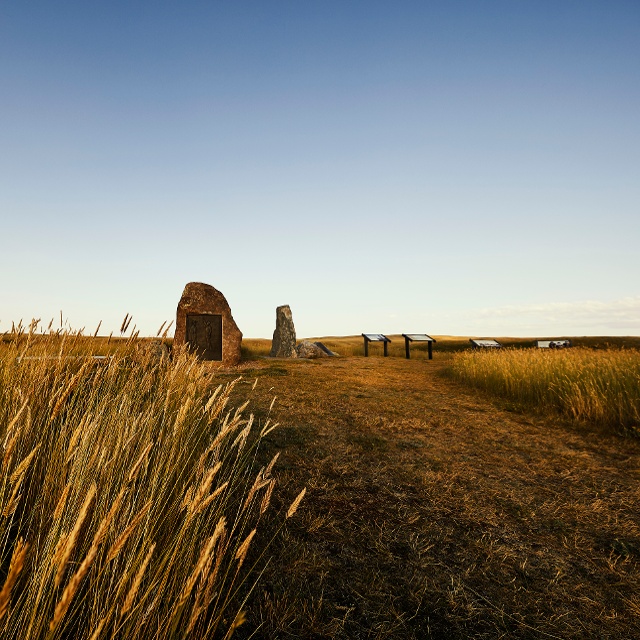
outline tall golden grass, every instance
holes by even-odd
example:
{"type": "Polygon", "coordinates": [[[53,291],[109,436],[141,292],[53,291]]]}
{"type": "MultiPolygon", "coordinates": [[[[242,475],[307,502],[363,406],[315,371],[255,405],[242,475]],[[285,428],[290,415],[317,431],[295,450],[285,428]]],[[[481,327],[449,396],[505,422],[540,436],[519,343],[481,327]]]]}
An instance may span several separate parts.
{"type": "Polygon", "coordinates": [[[266,542],[260,535],[260,520],[269,517],[269,501],[275,482],[271,466],[252,472],[262,434],[274,427],[230,407],[230,393],[239,380],[213,389],[207,381],[205,365],[185,353],[172,362],[140,347],[135,340],[121,341],[106,359],[96,360],[87,352],[79,353],[80,336],[59,334],[48,336],[23,335],[4,345],[0,358],[0,636],[4,639],[195,638],[228,637],[242,621],[249,576],[255,558],[264,553],[266,542]]]}
{"type": "Polygon", "coordinates": [[[562,350],[527,350],[505,349],[498,351],[468,351],[455,354],[452,363],[452,373],[458,379],[524,405],[555,411],[577,420],[597,423],[618,430],[624,430],[640,434],[640,351],[633,349],[599,351],[581,348],[562,350]]]}

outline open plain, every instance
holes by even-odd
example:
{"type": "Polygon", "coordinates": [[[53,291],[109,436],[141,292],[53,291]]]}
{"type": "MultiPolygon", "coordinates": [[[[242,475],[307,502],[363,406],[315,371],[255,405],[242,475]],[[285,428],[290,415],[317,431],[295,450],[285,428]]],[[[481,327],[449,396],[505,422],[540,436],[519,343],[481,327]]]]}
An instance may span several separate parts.
{"type": "MultiPolygon", "coordinates": [[[[454,381],[447,375],[451,354],[436,352],[434,360],[372,357],[351,357],[313,361],[259,360],[242,372],[247,381],[259,380],[251,396],[251,407],[260,417],[277,397],[269,415],[282,425],[268,437],[265,459],[279,451],[279,499],[286,503],[303,483],[308,489],[300,515],[275,542],[270,562],[254,593],[246,633],[262,624],[256,638],[632,638],[640,636],[640,444],[637,439],[520,407],[454,381]]],[[[238,385],[239,402],[247,385],[238,385]]],[[[221,381],[235,373],[213,376],[221,381]]]]}
{"type": "MultiPolygon", "coordinates": [[[[172,361],[144,340],[4,335],[0,347],[3,456],[0,621],[7,639],[191,637],[384,639],[469,638],[635,638],[640,636],[640,446],[636,424],[617,430],[607,424],[566,418],[549,405],[533,407],[468,385],[453,377],[469,340],[439,337],[433,361],[418,347],[409,361],[395,339],[387,359],[377,350],[364,359],[358,337],[321,339],[341,357],[312,360],[268,358],[269,340],[244,340],[242,363],[223,369],[184,353],[172,361]]],[[[580,358],[620,355],[637,367],[637,339],[590,339],[575,354],[580,358]]],[[[624,370],[631,410],[638,410],[637,375],[624,370]]],[[[538,352],[513,349],[504,355],[538,352]]]]}

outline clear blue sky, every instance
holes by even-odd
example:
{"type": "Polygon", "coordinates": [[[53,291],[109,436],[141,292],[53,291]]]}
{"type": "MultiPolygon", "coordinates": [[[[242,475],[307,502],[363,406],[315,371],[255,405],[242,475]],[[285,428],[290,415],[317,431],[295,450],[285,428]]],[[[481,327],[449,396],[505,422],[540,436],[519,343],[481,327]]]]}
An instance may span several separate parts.
{"type": "Polygon", "coordinates": [[[210,2],[2,2],[0,14],[0,332],[10,329],[12,320],[49,319],[62,312],[74,328],[117,330],[127,311],[144,334],[154,334],[163,320],[171,320],[185,283],[203,280],[224,292],[246,337],[271,337],[277,305],[290,303],[299,336],[387,332],[481,335],[640,334],[640,2],[574,0],[406,2],[300,1],[210,2]]]}

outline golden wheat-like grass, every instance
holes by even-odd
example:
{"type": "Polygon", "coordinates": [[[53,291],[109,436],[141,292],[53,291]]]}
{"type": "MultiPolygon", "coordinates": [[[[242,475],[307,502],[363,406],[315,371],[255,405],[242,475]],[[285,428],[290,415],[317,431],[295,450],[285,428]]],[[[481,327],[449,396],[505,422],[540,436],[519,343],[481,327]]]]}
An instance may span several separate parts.
{"type": "Polygon", "coordinates": [[[124,616],[131,608],[140,587],[144,574],[154,552],[156,546],[154,542],[149,549],[134,578],[126,597],[121,611],[121,615],[124,616]]]}
{"type": "Polygon", "coordinates": [[[50,624],[50,630],[54,630],[60,623],[64,617],[82,581],[88,572],[94,560],[97,553],[97,546],[93,545],[83,560],[78,569],[72,576],[64,590],[61,597],[56,606],[53,619],[50,624]]]}
{"type": "Polygon", "coordinates": [[[9,605],[12,590],[24,565],[25,557],[29,546],[21,538],[16,544],[12,555],[8,572],[6,579],[0,594],[0,621],[5,615],[9,605]]]}
{"type": "Polygon", "coordinates": [[[92,484],[86,496],[75,523],[73,528],[65,541],[64,547],[61,549],[59,559],[57,563],[57,567],[55,579],[55,585],[58,586],[62,579],[66,565],[70,557],[76,542],[78,535],[93,499],[96,493],[96,485],[92,484]]]}
{"type": "Polygon", "coordinates": [[[287,519],[293,516],[296,512],[306,493],[306,486],[298,495],[291,504],[287,512],[286,517],[287,519]]]}
{"type": "Polygon", "coordinates": [[[583,348],[573,348],[562,350],[528,350],[505,349],[498,351],[467,351],[455,355],[452,365],[452,373],[456,378],[527,406],[559,412],[573,419],[598,423],[616,430],[628,430],[640,435],[640,351],[633,349],[599,351],[583,348]]]}
{"type": "MultiPolygon", "coordinates": [[[[112,637],[124,640],[150,636],[162,640],[186,633],[195,640],[213,637],[224,620],[234,619],[245,601],[240,588],[245,580],[253,578],[240,566],[268,503],[254,496],[265,487],[272,491],[271,469],[251,487],[262,423],[243,414],[247,404],[235,408],[230,397],[239,380],[212,387],[205,365],[186,352],[171,359],[154,359],[153,350],[142,348],[134,327],[130,335],[100,343],[107,358],[94,360],[92,350],[99,339],[62,331],[36,335],[34,322],[29,328],[19,325],[11,338],[0,343],[0,438],[2,461],[0,482],[0,575],[6,576],[0,594],[0,636],[5,640],[46,640],[64,636],[89,638],[112,637]],[[245,549],[238,558],[233,551],[245,549]]],[[[132,321],[128,315],[123,323],[123,335],[132,321]]]]}

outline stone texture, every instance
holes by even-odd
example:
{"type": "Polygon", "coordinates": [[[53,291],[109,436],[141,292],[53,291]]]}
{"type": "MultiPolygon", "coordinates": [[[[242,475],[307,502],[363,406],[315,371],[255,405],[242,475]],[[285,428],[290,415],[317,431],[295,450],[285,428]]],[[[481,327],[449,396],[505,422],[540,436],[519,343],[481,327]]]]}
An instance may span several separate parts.
{"type": "Polygon", "coordinates": [[[307,340],[303,340],[296,348],[298,358],[314,359],[321,358],[325,358],[329,356],[325,351],[314,343],[307,340]]]}
{"type": "Polygon", "coordinates": [[[338,356],[339,354],[328,349],[322,342],[316,341],[314,344],[324,351],[328,356],[333,357],[338,356]]]}
{"type": "Polygon", "coordinates": [[[227,301],[222,293],[208,284],[193,282],[187,284],[177,307],[176,324],[174,339],[174,353],[184,348],[188,348],[196,353],[200,359],[217,361],[222,366],[232,366],[238,364],[241,358],[242,333],[236,325],[227,301]]]}
{"type": "Polygon", "coordinates": [[[291,358],[297,357],[296,346],[296,334],[291,311],[289,305],[284,305],[276,307],[276,326],[273,335],[270,357],[291,358]]]}
{"type": "Polygon", "coordinates": [[[143,357],[147,357],[153,361],[161,361],[170,357],[169,347],[162,340],[154,339],[155,340],[141,341],[138,346],[138,352],[143,357]]]}

